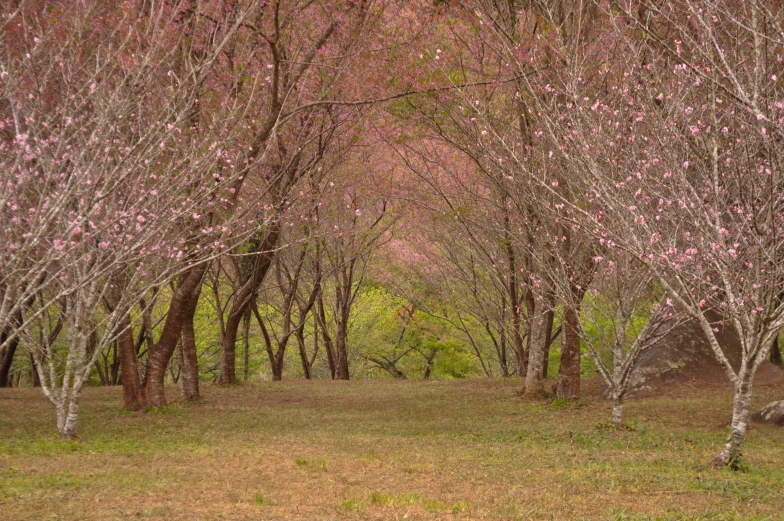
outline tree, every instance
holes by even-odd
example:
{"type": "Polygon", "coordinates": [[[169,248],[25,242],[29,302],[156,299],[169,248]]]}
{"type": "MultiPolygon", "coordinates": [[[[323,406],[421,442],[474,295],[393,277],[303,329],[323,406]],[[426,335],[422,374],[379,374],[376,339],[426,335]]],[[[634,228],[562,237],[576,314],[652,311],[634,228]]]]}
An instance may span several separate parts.
{"type": "MultiPolygon", "coordinates": [[[[573,64],[585,64],[590,52],[603,57],[607,65],[579,71],[550,86],[549,92],[537,93],[543,124],[557,159],[569,168],[570,180],[593,206],[585,207],[566,197],[559,198],[571,211],[570,218],[610,252],[620,248],[642,262],[667,292],[668,302],[681,308],[700,325],[735,390],[729,442],[714,461],[737,468],[746,431],[754,371],[765,358],[782,323],[782,307],[777,299],[780,288],[780,158],[775,144],[782,130],[775,99],[780,87],[772,68],[769,40],[776,49],[781,42],[766,35],[780,34],[774,13],[758,2],[721,4],[694,1],[668,3],[614,4],[619,10],[608,17],[610,22],[595,38],[604,48],[588,45],[563,50],[573,64]],[[716,339],[720,328],[730,328],[742,343],[741,366],[733,368],[716,339]],[[741,73],[753,62],[752,74],[741,73]],[[662,40],[663,30],[675,35],[662,40]]],[[[540,176],[536,181],[545,188],[550,182],[540,176]]]]}
{"type": "Polygon", "coordinates": [[[218,122],[209,132],[190,137],[189,115],[197,102],[198,88],[223,45],[236,31],[246,14],[238,9],[231,21],[212,33],[212,47],[203,49],[202,60],[181,65],[177,42],[187,38],[187,28],[178,22],[185,4],[161,5],[154,12],[130,3],[117,9],[95,1],[76,11],[55,5],[37,13],[31,4],[5,18],[3,37],[14,42],[2,54],[2,99],[7,100],[8,117],[3,120],[14,136],[0,145],[5,186],[16,189],[3,191],[3,210],[13,225],[4,229],[6,246],[2,277],[5,294],[0,319],[7,325],[7,312],[25,318],[6,339],[6,344],[22,333],[31,339],[36,329],[44,339],[53,331],[47,324],[61,314],[66,340],[62,356],[56,352],[60,347],[49,342],[31,346],[43,392],[56,407],[60,436],[73,437],[80,393],[102,351],[124,332],[131,307],[150,287],[163,285],[179,271],[182,257],[207,258],[243,228],[201,228],[202,246],[190,252],[183,246],[190,235],[182,226],[208,206],[219,204],[228,186],[212,175],[222,158],[214,153],[218,137],[232,139],[233,131],[218,122]],[[181,79],[173,72],[185,67],[190,81],[181,79]],[[182,191],[182,186],[200,186],[199,194],[182,191]]]}
{"type": "Polygon", "coordinates": [[[641,356],[660,342],[676,327],[681,323],[682,319],[654,287],[656,279],[647,269],[627,253],[618,250],[612,259],[597,258],[599,277],[590,291],[590,300],[584,308],[579,326],[579,334],[585,344],[598,372],[608,386],[607,394],[613,401],[611,421],[617,429],[623,426],[623,402],[632,381],[632,374],[641,356]]]}

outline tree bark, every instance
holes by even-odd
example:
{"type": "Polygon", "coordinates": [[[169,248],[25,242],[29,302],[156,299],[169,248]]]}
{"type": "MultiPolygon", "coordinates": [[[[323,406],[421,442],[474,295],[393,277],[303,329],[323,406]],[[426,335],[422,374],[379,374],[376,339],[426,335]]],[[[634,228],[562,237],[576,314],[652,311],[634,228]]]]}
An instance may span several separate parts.
{"type": "Polygon", "coordinates": [[[282,379],[283,359],[285,359],[279,345],[277,355],[273,350],[271,337],[261,316],[258,310],[256,303],[254,302],[252,306],[252,309],[263,336],[265,347],[270,363],[273,381],[281,381],[282,379]]]}
{"type": "MultiPolygon", "coordinates": [[[[6,348],[1,352],[0,363],[0,388],[5,387],[11,387],[12,382],[10,381],[9,376],[14,357],[19,344],[19,335],[16,335],[6,346],[6,348]]],[[[7,327],[15,327],[23,323],[23,318],[22,311],[20,308],[15,314],[11,322],[13,323],[7,327]]],[[[8,337],[13,331],[4,330],[0,335],[0,345],[6,342],[8,337]]]]}
{"type": "Polygon", "coordinates": [[[614,398],[612,412],[612,422],[615,428],[619,430],[622,426],[623,414],[623,399],[622,395],[616,395],[614,398]]]}
{"type": "Polygon", "coordinates": [[[572,400],[577,400],[580,396],[580,348],[579,325],[579,310],[568,303],[564,303],[563,332],[562,350],[558,380],[554,389],[556,397],[572,400]]]}
{"type": "Polygon", "coordinates": [[[124,409],[135,411],[142,409],[146,406],[141,382],[136,349],[133,336],[133,332],[130,316],[126,316],[123,320],[119,327],[123,330],[118,339],[123,392],[124,409]]]}
{"type": "Polygon", "coordinates": [[[201,284],[199,284],[194,291],[188,303],[181,331],[180,347],[182,354],[182,358],[180,362],[181,377],[180,378],[180,396],[181,400],[189,402],[197,402],[201,400],[199,388],[199,377],[198,358],[195,335],[194,322],[195,313],[197,309],[201,291],[201,284]]]}
{"type": "Polygon", "coordinates": [[[34,358],[32,354],[30,354],[29,357],[31,365],[31,384],[33,388],[40,387],[41,385],[40,378],[37,371],[36,364],[34,358]]]}
{"type": "MultiPolygon", "coordinates": [[[[10,387],[9,374],[18,345],[19,341],[19,337],[17,334],[7,345],[0,360],[0,387],[10,387]]],[[[4,342],[7,335],[6,331],[2,333],[3,338],[0,340],[0,344],[4,342]]]]}
{"type": "Polygon", "coordinates": [[[335,319],[336,325],[335,346],[335,379],[340,380],[350,380],[348,360],[348,348],[347,344],[348,330],[348,325],[353,298],[352,297],[353,287],[354,265],[356,259],[352,259],[348,264],[342,268],[342,272],[339,274],[340,280],[336,287],[336,304],[335,308],[336,314],[335,319]]]}
{"type": "Polygon", "coordinates": [[[349,380],[350,378],[348,362],[347,343],[347,316],[346,320],[342,320],[338,325],[338,331],[336,337],[336,359],[335,364],[336,368],[335,379],[340,380],[349,380]]]}
{"type": "Polygon", "coordinates": [[[251,314],[249,308],[244,315],[244,330],[243,334],[244,338],[244,345],[243,368],[243,381],[247,381],[249,374],[249,361],[250,339],[250,330],[251,314]]]}
{"type": "Polygon", "coordinates": [[[525,345],[523,339],[522,331],[521,304],[519,296],[519,288],[517,274],[517,264],[516,257],[511,236],[511,227],[509,214],[504,203],[504,221],[505,243],[507,255],[509,277],[507,286],[511,307],[513,334],[513,342],[516,360],[515,373],[517,377],[522,377],[526,376],[527,366],[527,361],[525,345]]]}
{"type": "Polygon", "coordinates": [[[330,371],[330,375],[334,380],[336,377],[336,367],[332,339],[326,327],[326,320],[325,307],[323,301],[323,295],[320,291],[317,297],[317,312],[316,317],[318,321],[324,343],[328,366],[330,371]]]}
{"type": "Polygon", "coordinates": [[[220,384],[232,384],[237,383],[235,367],[237,334],[244,315],[251,304],[255,295],[270,269],[274,255],[274,249],[278,242],[280,234],[279,224],[275,222],[259,244],[256,257],[251,274],[243,286],[238,291],[230,310],[221,344],[221,365],[220,374],[216,382],[220,384]]]}
{"type": "Polygon", "coordinates": [[[546,379],[548,376],[548,372],[550,348],[553,340],[553,328],[555,311],[554,310],[554,298],[549,303],[550,307],[546,313],[545,318],[545,338],[543,354],[542,377],[546,379]]]}
{"type": "Polygon", "coordinates": [[[531,330],[529,334],[528,364],[525,382],[525,392],[528,394],[540,394],[544,393],[543,371],[542,367],[545,363],[544,356],[544,350],[546,335],[546,326],[545,317],[538,317],[532,316],[529,322],[531,330]]]}
{"type": "Polygon", "coordinates": [[[429,380],[432,374],[432,370],[434,366],[434,360],[438,352],[437,348],[431,348],[431,350],[427,356],[425,357],[426,361],[426,366],[425,371],[423,375],[423,380],[429,380]]]}
{"type": "MultiPolygon", "coordinates": [[[[304,377],[308,380],[312,379],[311,366],[308,357],[306,349],[304,334],[304,328],[300,329],[298,328],[295,333],[297,339],[300,357],[303,370],[304,377]]],[[[317,331],[314,331],[314,334],[317,335],[317,331]]]]}
{"type": "Polygon", "coordinates": [[[270,360],[273,377],[273,381],[282,381],[282,376],[284,356],[277,356],[281,353],[279,351],[277,354],[270,352],[270,360]]]}
{"type": "Polygon", "coordinates": [[[779,347],[778,338],[776,335],[772,341],[772,346],[770,350],[770,362],[775,365],[780,366],[784,365],[782,361],[782,355],[779,347]]]}
{"type": "Polygon", "coordinates": [[[735,388],[735,392],[733,400],[733,413],[730,428],[730,438],[722,451],[713,461],[715,467],[730,466],[734,471],[740,468],[741,463],[740,459],[748,423],[752,390],[752,372],[746,368],[744,363],[741,368],[735,388]]]}
{"type": "Polygon", "coordinates": [[[209,266],[206,262],[192,267],[183,277],[180,284],[176,287],[170,303],[169,309],[160,338],[149,350],[147,368],[143,384],[143,388],[148,406],[163,406],[167,405],[164,386],[165,376],[168,363],[176,348],[182,329],[183,324],[187,316],[190,301],[195,291],[201,284],[203,276],[209,266]]]}

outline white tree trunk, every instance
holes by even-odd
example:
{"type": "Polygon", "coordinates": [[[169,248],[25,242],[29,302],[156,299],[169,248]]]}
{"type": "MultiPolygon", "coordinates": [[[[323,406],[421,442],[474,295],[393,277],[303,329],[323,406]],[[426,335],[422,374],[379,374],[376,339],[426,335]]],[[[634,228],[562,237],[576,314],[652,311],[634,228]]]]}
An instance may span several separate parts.
{"type": "Polygon", "coordinates": [[[748,369],[745,364],[735,386],[735,391],[733,401],[733,411],[729,439],[721,453],[714,460],[715,466],[723,466],[728,465],[734,468],[738,467],[740,458],[742,453],[742,448],[747,429],[749,416],[752,391],[752,385],[753,371],[748,369]]]}
{"type": "Polygon", "coordinates": [[[614,398],[612,410],[612,422],[616,429],[620,429],[622,427],[623,415],[623,397],[616,394],[614,398]]]}

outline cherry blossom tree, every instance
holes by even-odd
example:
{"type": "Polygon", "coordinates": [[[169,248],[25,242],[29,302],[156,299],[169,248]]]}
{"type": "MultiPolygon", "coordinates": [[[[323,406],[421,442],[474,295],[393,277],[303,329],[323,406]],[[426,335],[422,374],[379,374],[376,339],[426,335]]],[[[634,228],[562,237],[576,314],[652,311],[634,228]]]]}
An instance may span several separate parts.
{"type": "MultiPolygon", "coordinates": [[[[777,106],[780,90],[776,72],[780,51],[780,18],[763,3],[682,1],[662,5],[651,2],[614,4],[614,10],[607,11],[608,25],[596,30],[593,42],[578,46],[553,46],[552,52],[571,68],[571,73],[552,80],[542,92],[529,83],[528,94],[535,96],[544,136],[551,144],[554,158],[568,172],[570,184],[583,196],[578,201],[551,190],[569,212],[568,220],[591,234],[609,253],[621,248],[643,263],[667,292],[664,305],[680,308],[699,324],[734,388],[733,413],[729,441],[715,463],[738,467],[745,435],[754,373],[765,358],[782,323],[779,257],[781,236],[779,171],[781,121],[777,106]],[[729,328],[739,339],[743,350],[739,367],[732,366],[715,336],[723,328],[729,328]]],[[[529,175],[542,187],[552,186],[551,180],[530,170],[529,175]]]]}
{"type": "Polygon", "coordinates": [[[613,401],[611,421],[616,428],[622,428],[624,398],[630,389],[633,373],[641,356],[660,342],[682,321],[682,317],[666,304],[666,299],[655,287],[656,278],[641,263],[625,252],[617,250],[611,259],[595,258],[598,265],[597,279],[589,292],[589,302],[583,308],[579,325],[579,335],[585,344],[598,372],[608,386],[606,393],[613,401]]]}
{"type": "MultiPolygon", "coordinates": [[[[213,174],[223,161],[217,139],[232,139],[231,117],[219,118],[208,133],[192,136],[188,118],[198,101],[198,88],[220,51],[241,24],[246,12],[237,9],[230,21],[212,34],[212,47],[204,48],[199,62],[183,62],[180,42],[187,37],[187,28],[179,19],[187,5],[159,6],[156,11],[130,4],[117,9],[99,2],[86,3],[83,10],[67,10],[55,5],[41,12],[28,5],[5,17],[3,37],[9,42],[2,57],[3,128],[11,136],[0,145],[3,168],[2,210],[12,225],[5,228],[2,276],[4,324],[22,310],[24,319],[13,333],[29,335],[34,324],[42,333],[54,305],[64,325],[67,352],[57,356],[50,341],[32,349],[43,391],[56,407],[60,435],[73,437],[80,392],[101,352],[127,329],[130,309],[149,287],[164,284],[180,271],[183,257],[205,260],[242,235],[242,227],[201,227],[201,244],[189,252],[190,227],[182,227],[206,209],[226,202],[231,179],[219,179],[213,174]],[[195,184],[201,189],[196,193],[181,189],[195,184]]],[[[223,116],[239,108],[227,104],[223,116]]]]}

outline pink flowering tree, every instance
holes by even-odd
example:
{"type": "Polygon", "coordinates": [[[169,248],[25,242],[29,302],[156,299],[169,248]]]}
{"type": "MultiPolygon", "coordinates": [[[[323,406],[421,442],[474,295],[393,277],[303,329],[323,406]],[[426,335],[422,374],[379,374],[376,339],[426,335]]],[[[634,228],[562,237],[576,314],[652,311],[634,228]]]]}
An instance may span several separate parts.
{"type": "MultiPolygon", "coordinates": [[[[610,253],[621,249],[642,263],[667,292],[662,305],[688,314],[700,326],[734,389],[733,410],[729,441],[715,460],[717,464],[738,467],[747,426],[754,373],[767,355],[773,339],[784,323],[784,310],[780,297],[783,274],[779,259],[782,238],[780,161],[781,86],[776,72],[782,58],[780,12],[761,2],[730,2],[717,5],[711,2],[686,0],[662,5],[653,2],[621,3],[607,13],[609,23],[595,33],[597,46],[555,47],[565,63],[571,63],[573,72],[552,83],[543,93],[529,88],[536,98],[545,135],[551,142],[554,155],[567,170],[570,180],[590,206],[561,197],[562,204],[571,209],[570,220],[588,232],[610,253]],[[740,365],[733,366],[719,344],[716,333],[727,328],[741,340],[740,365]],[[604,59],[589,62],[591,52],[604,59]]],[[[549,186],[549,180],[532,172],[532,178],[542,186],[549,186]]]]}
{"type": "Polygon", "coordinates": [[[615,428],[623,427],[623,410],[624,400],[632,384],[634,371],[641,356],[660,342],[681,322],[682,316],[666,305],[666,298],[656,286],[656,278],[646,267],[627,252],[616,248],[608,259],[596,256],[597,271],[594,283],[587,296],[587,302],[583,307],[579,323],[579,334],[599,374],[607,386],[606,394],[613,400],[611,421],[615,428]]]}
{"type": "MultiPolygon", "coordinates": [[[[202,49],[201,60],[188,62],[180,53],[188,28],[181,20],[183,4],[159,7],[156,12],[131,4],[115,11],[97,1],[77,10],[48,9],[40,17],[32,5],[5,14],[2,36],[7,43],[0,58],[3,140],[0,144],[2,168],[2,209],[10,224],[4,231],[0,285],[4,293],[2,319],[6,329],[9,315],[22,311],[23,320],[15,325],[14,334],[26,334],[44,393],[57,409],[60,436],[73,437],[81,391],[103,349],[128,330],[130,309],[150,287],[164,285],[181,270],[184,257],[203,262],[243,235],[242,226],[200,226],[201,241],[191,249],[192,222],[208,209],[227,204],[232,179],[214,175],[224,162],[217,139],[231,139],[236,130],[222,122],[231,121],[231,112],[242,109],[229,104],[208,133],[195,133],[190,121],[201,83],[224,44],[234,35],[246,13],[239,11],[213,34],[212,46],[202,49]],[[32,340],[45,337],[51,318],[63,325],[65,343],[32,340]]],[[[124,382],[135,374],[124,367],[124,382]]]]}

